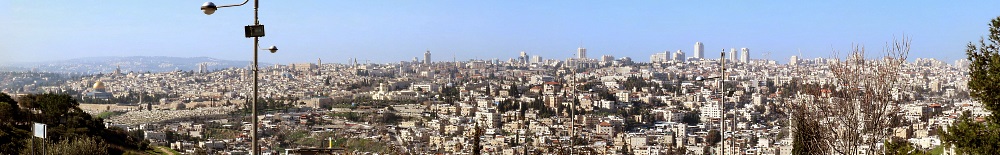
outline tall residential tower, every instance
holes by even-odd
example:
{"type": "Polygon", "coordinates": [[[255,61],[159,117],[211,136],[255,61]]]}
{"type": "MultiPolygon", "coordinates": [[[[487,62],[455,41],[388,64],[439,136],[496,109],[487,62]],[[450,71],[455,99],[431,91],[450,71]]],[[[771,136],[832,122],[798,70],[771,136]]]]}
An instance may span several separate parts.
{"type": "Polygon", "coordinates": [[[731,48],[729,54],[728,52],[729,57],[728,61],[736,62],[738,61],[737,57],[738,58],[737,50],[735,48],[731,48]]]}
{"type": "Polygon", "coordinates": [[[698,59],[704,59],[704,45],[700,42],[696,42],[696,44],[694,46],[694,57],[698,59]]]}
{"type": "Polygon", "coordinates": [[[749,57],[749,49],[747,48],[741,48],[741,53],[742,51],[741,55],[740,60],[742,63],[748,63],[750,58],[749,57]]]}
{"type": "Polygon", "coordinates": [[[686,56],[685,58],[685,53],[682,52],[682,50],[677,50],[672,56],[674,61],[679,62],[685,62],[686,56]]]}
{"type": "Polygon", "coordinates": [[[427,64],[431,64],[431,53],[428,49],[424,54],[424,63],[427,64]]]}

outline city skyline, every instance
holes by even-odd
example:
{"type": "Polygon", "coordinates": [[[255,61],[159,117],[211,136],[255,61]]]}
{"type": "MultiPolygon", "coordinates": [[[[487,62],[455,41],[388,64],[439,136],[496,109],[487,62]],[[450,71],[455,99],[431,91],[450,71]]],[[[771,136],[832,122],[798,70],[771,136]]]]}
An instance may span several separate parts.
{"type": "Polygon", "coordinates": [[[997,58],[1000,30],[1000,16],[990,12],[997,2],[926,2],[912,3],[872,2],[686,2],[472,1],[329,1],[281,3],[231,0],[235,2],[136,2],[115,0],[103,3],[14,1],[0,4],[1,37],[0,78],[0,118],[10,120],[0,124],[0,152],[19,154],[49,151],[55,154],[368,154],[746,154],[773,155],[804,154],[991,154],[995,133],[1000,100],[988,96],[996,93],[997,58]],[[989,42],[976,40],[988,36],[989,42]]]}
{"type": "MultiPolygon", "coordinates": [[[[949,63],[964,58],[965,45],[985,36],[986,20],[996,15],[990,14],[986,1],[912,4],[896,4],[888,2],[777,2],[771,3],[731,2],[721,5],[715,2],[680,4],[665,2],[626,4],[607,2],[576,3],[567,1],[535,2],[465,2],[446,1],[420,2],[395,1],[387,2],[337,2],[275,3],[264,1],[261,8],[261,24],[268,26],[268,36],[262,38],[262,46],[278,45],[282,52],[264,55],[261,61],[275,63],[313,62],[318,58],[334,63],[346,63],[350,57],[380,63],[407,61],[429,49],[438,61],[498,58],[502,60],[516,58],[521,51],[548,59],[564,59],[573,57],[578,47],[586,48],[590,59],[599,59],[601,55],[613,55],[618,58],[629,57],[640,62],[648,62],[649,55],[680,50],[687,55],[695,55],[692,46],[696,41],[704,43],[707,58],[716,59],[718,49],[750,48],[750,59],[762,59],[765,53],[770,53],[769,59],[787,64],[789,56],[802,54],[802,58],[832,57],[836,51],[845,52],[854,44],[866,46],[870,51],[879,52],[884,44],[904,35],[913,39],[913,58],[935,58],[949,63]]],[[[207,17],[196,9],[202,1],[158,2],[139,2],[119,1],[102,3],[14,1],[0,5],[5,11],[0,17],[11,27],[0,31],[5,37],[0,40],[10,44],[0,48],[6,56],[1,62],[27,62],[54,61],[87,57],[116,56],[144,56],[211,57],[229,60],[250,60],[249,39],[242,38],[239,26],[251,24],[251,8],[226,9],[207,17]]],[[[215,1],[219,4],[239,3],[235,1],[215,1]]]]}

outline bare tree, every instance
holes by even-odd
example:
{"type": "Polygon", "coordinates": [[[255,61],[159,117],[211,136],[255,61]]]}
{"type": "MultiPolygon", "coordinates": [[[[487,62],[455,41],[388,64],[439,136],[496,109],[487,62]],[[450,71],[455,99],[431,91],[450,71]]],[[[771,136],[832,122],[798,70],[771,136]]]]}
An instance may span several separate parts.
{"type": "Polygon", "coordinates": [[[900,84],[903,80],[901,74],[902,68],[910,49],[910,39],[904,37],[884,46],[882,58],[865,59],[866,50],[863,46],[855,45],[846,59],[837,58],[835,62],[828,63],[829,73],[834,78],[828,79],[832,85],[824,86],[812,81],[824,81],[822,80],[806,80],[798,92],[791,101],[788,111],[792,114],[792,129],[795,134],[796,152],[802,154],[857,154],[862,151],[870,153],[876,153],[884,150],[880,144],[890,137],[892,128],[899,126],[901,120],[899,115],[901,102],[906,102],[900,94],[900,84]]]}

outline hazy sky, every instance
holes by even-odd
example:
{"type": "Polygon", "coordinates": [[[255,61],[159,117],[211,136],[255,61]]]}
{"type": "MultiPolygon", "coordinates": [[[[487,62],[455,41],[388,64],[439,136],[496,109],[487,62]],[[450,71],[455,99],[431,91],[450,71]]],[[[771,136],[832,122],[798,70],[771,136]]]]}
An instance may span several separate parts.
{"type": "MultiPolygon", "coordinates": [[[[898,2],[868,1],[678,1],[551,1],[547,0],[459,1],[433,1],[413,0],[393,1],[347,0],[291,1],[261,0],[260,21],[266,27],[267,36],[261,39],[261,47],[276,45],[281,49],[276,55],[261,51],[261,61],[274,63],[313,62],[320,57],[325,62],[345,63],[351,57],[376,62],[396,62],[422,56],[425,49],[432,52],[434,61],[451,61],[453,56],[460,60],[498,58],[505,60],[518,55],[521,50],[550,59],[564,59],[570,57],[580,45],[588,49],[589,58],[597,58],[601,55],[627,56],[639,61],[649,61],[649,56],[657,52],[682,50],[692,57],[694,42],[704,42],[707,58],[717,58],[721,49],[749,47],[752,58],[761,58],[768,51],[771,59],[787,62],[788,56],[800,54],[807,58],[833,56],[835,50],[846,51],[853,43],[865,45],[876,54],[887,42],[905,34],[913,39],[911,57],[936,58],[950,62],[964,58],[965,45],[971,41],[977,41],[987,33],[989,20],[1000,15],[1000,1],[912,1],[898,2]]],[[[98,56],[160,56],[193,57],[203,56],[234,60],[252,60],[252,39],[243,38],[243,26],[252,24],[252,3],[241,7],[222,8],[211,16],[204,15],[198,8],[204,1],[178,0],[85,0],[73,1],[7,0],[0,3],[0,62],[49,61],[98,56]]],[[[215,1],[221,5],[243,2],[238,0],[215,1]]]]}

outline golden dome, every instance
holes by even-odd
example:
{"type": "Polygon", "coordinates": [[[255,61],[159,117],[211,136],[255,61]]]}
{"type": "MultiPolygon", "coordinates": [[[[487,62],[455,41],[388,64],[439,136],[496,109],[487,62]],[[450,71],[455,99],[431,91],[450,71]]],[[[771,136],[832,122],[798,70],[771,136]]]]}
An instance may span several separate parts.
{"type": "Polygon", "coordinates": [[[98,81],[93,85],[93,89],[98,90],[102,90],[106,89],[106,88],[102,81],[98,81]]]}

